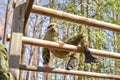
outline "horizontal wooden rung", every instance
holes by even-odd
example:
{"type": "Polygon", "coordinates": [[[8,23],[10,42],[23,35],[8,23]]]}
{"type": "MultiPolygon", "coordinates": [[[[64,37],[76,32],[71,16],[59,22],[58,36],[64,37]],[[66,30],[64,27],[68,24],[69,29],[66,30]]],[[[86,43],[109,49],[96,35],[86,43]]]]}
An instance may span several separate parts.
{"type": "Polygon", "coordinates": [[[20,64],[22,65],[19,65],[19,69],[24,70],[33,71],[42,72],[53,73],[64,74],[75,75],[79,76],[83,76],[96,77],[101,78],[114,79],[118,79],[116,80],[120,79],[120,75],[116,75],[101,73],[90,72],[84,71],[70,70],[61,69],[53,68],[39,67],[41,66],[37,67],[39,66],[24,65],[20,64]]]}
{"type": "Polygon", "coordinates": [[[97,20],[88,18],[85,17],[72,14],[60,11],[59,11],[52,9],[39,6],[33,5],[31,13],[32,12],[38,14],[44,15],[47,16],[53,17],[64,20],[70,21],[76,23],[88,25],[91,27],[91,26],[103,29],[105,29],[113,31],[120,32],[120,26],[115,24],[112,24],[110,23],[97,20]]]}
{"type": "MultiPolygon", "coordinates": [[[[81,53],[81,47],[72,45],[66,44],[62,47],[59,47],[59,44],[55,42],[48,41],[40,39],[26,37],[22,37],[22,42],[25,44],[33,45],[38,46],[44,47],[52,49],[54,49],[66,51],[71,51],[81,53]]],[[[100,56],[113,58],[120,59],[120,53],[118,53],[106,51],[94,49],[89,48],[89,49],[93,55],[95,55],[100,56]]],[[[10,36],[8,33],[7,39],[10,40],[10,36]]]]}

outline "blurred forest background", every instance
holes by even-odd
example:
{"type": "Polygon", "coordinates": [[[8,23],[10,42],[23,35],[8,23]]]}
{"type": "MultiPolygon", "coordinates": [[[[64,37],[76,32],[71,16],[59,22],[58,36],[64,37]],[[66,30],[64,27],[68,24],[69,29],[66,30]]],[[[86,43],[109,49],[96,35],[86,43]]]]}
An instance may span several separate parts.
{"type": "MultiPolygon", "coordinates": [[[[90,42],[90,48],[109,51],[112,52],[116,52],[120,53],[120,33],[113,32],[108,30],[100,29],[81,24],[78,24],[62,20],[56,19],[52,17],[49,17],[41,15],[33,14],[31,13],[26,27],[24,36],[27,36],[35,38],[42,39],[44,36],[46,29],[47,25],[51,22],[59,23],[57,24],[60,25],[60,40],[65,39],[72,35],[73,36],[77,34],[81,31],[84,31],[90,42]]],[[[50,8],[61,11],[77,15],[86,17],[103,21],[120,25],[120,0],[35,0],[33,4],[37,5],[50,8]]],[[[115,74],[120,75],[120,60],[104,57],[100,57],[96,56],[102,61],[100,63],[96,64],[93,63],[89,64],[84,63],[84,56],[85,55],[81,54],[78,56],[78,60],[76,60],[75,65],[75,70],[79,70],[91,72],[105,73],[110,74],[115,74]]],[[[27,45],[23,46],[23,47],[21,59],[21,63],[26,64],[38,66],[43,66],[42,62],[43,62],[41,54],[42,47],[27,45]]],[[[0,18],[2,18],[4,28],[6,25],[7,32],[10,33],[11,29],[13,13],[13,9],[12,4],[13,4],[13,0],[1,0],[0,3],[0,18]]],[[[98,78],[83,76],[77,76],[58,74],[53,74],[49,76],[49,80],[109,80],[111,79],[98,78]]],[[[41,72],[21,71],[20,76],[22,80],[45,80],[45,78],[42,72],[41,72]]],[[[51,66],[53,67],[60,68],[64,69],[67,63],[68,59],[61,59],[57,58],[53,55],[51,55],[52,59],[51,60],[51,66]]],[[[25,2],[27,0],[16,0],[25,2]]],[[[7,46],[9,46],[9,42],[7,42],[7,46]]]]}

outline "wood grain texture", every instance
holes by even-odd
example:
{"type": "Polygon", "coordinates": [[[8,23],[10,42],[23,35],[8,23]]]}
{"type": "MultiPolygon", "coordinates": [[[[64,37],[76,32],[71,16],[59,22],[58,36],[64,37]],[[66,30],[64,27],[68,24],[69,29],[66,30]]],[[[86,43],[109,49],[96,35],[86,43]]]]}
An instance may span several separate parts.
{"type": "Polygon", "coordinates": [[[85,71],[69,70],[61,69],[54,68],[50,68],[40,67],[41,66],[37,67],[39,66],[24,65],[18,65],[21,67],[18,67],[22,70],[34,71],[41,72],[55,73],[62,74],[68,74],[72,75],[83,76],[96,77],[101,78],[114,79],[120,79],[120,76],[119,75],[115,75],[102,73],[89,72],[85,71]]]}
{"type": "MultiPolygon", "coordinates": [[[[45,40],[33,38],[26,37],[22,37],[22,41],[24,44],[28,44],[31,45],[44,47],[52,49],[62,50],[65,51],[69,51],[81,53],[81,47],[80,46],[76,46],[68,44],[64,44],[63,48],[62,46],[61,48],[58,43],[45,40]]],[[[89,49],[91,52],[91,54],[99,56],[108,57],[113,58],[120,59],[120,53],[110,52],[108,51],[100,50],[89,48],[89,49]]],[[[9,36],[8,34],[7,39],[10,40],[10,35],[9,36]]]]}
{"type": "Polygon", "coordinates": [[[69,21],[81,24],[89,25],[91,27],[95,27],[103,29],[105,29],[113,31],[120,32],[120,26],[118,25],[105,22],[93,19],[87,18],[85,17],[72,14],[59,11],[52,9],[39,6],[34,5],[32,8],[32,11],[31,12],[38,14],[44,15],[47,16],[54,17],[60,19],[69,21]]]}

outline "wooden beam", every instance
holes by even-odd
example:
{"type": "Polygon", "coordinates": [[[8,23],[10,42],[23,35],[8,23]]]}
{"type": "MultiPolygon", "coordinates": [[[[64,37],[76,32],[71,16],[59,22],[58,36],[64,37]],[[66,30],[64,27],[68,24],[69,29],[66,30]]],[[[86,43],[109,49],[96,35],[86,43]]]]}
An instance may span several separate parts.
{"type": "Polygon", "coordinates": [[[36,66],[24,65],[20,64],[22,65],[19,65],[19,68],[22,70],[34,71],[41,72],[53,73],[64,74],[68,74],[72,75],[83,76],[96,77],[101,78],[114,79],[120,79],[120,75],[116,75],[108,74],[101,73],[89,72],[82,71],[70,70],[60,69],[54,68],[50,68],[40,67],[36,66]]]}
{"type": "Polygon", "coordinates": [[[25,4],[20,4],[22,5],[17,5],[19,6],[15,7],[13,17],[12,25],[11,34],[10,48],[9,51],[10,49],[9,54],[10,52],[9,64],[11,69],[15,70],[17,76],[17,80],[19,80],[19,68],[18,70],[19,66],[20,59],[22,47],[22,39],[23,33],[22,35],[23,31],[24,22],[24,18],[25,14],[24,16],[25,12],[25,4]]]}
{"type": "MultiPolygon", "coordinates": [[[[26,0],[26,5],[25,16],[24,27],[23,31],[24,29],[23,34],[23,36],[25,36],[28,29],[27,30],[28,26],[26,25],[31,11],[34,1],[35,0],[26,0]]],[[[21,62],[21,64],[25,62],[24,59],[25,61],[24,57],[25,59],[25,49],[22,49],[21,60],[20,64],[21,62]]],[[[19,80],[24,80],[24,72],[25,71],[21,70],[19,76],[19,80]]],[[[22,44],[22,48],[25,48],[24,44],[22,44]]]]}
{"type": "Polygon", "coordinates": [[[26,4],[26,8],[25,17],[24,28],[26,25],[30,14],[34,1],[34,0],[27,0],[26,4]]]}
{"type": "Polygon", "coordinates": [[[84,24],[95,27],[103,29],[105,29],[113,31],[120,32],[120,26],[115,24],[108,23],[106,22],[100,21],[93,19],[88,18],[80,16],[67,13],[63,12],[48,8],[37,6],[34,5],[32,8],[32,12],[35,13],[47,16],[54,17],[60,19],[69,21],[77,23],[84,24]]]}
{"type": "MultiPolygon", "coordinates": [[[[25,44],[35,45],[36,46],[40,46],[52,49],[56,49],[60,50],[69,51],[77,52],[81,53],[81,47],[79,46],[77,46],[66,44],[62,47],[59,47],[59,44],[55,42],[48,41],[40,39],[30,38],[26,37],[22,37],[22,42],[25,44]]],[[[100,50],[93,49],[89,48],[89,49],[93,55],[96,55],[100,56],[113,58],[120,59],[120,53],[111,52],[100,50]]],[[[8,40],[10,39],[10,35],[7,36],[8,40]]]]}
{"type": "Polygon", "coordinates": [[[8,0],[6,10],[5,20],[6,18],[4,29],[3,40],[3,44],[6,44],[6,39],[7,41],[6,37],[8,29],[8,21],[10,16],[9,13],[10,12],[9,9],[10,4],[10,0],[8,0]]]}

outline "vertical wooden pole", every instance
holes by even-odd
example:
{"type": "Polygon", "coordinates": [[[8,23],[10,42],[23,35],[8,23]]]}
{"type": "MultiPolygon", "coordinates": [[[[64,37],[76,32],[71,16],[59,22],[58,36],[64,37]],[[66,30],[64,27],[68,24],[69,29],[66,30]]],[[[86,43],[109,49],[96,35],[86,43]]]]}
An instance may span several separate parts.
{"type": "MultiPolygon", "coordinates": [[[[23,31],[24,29],[23,34],[23,36],[27,36],[27,32],[28,28],[27,22],[32,8],[32,6],[34,2],[34,0],[26,0],[26,5],[25,16],[24,27],[23,31]]],[[[21,60],[21,64],[24,64],[25,60],[25,53],[26,47],[23,43],[22,46],[23,50],[22,48],[21,60]]],[[[20,70],[20,75],[19,73],[20,80],[23,80],[24,78],[24,70],[20,70]]]]}
{"type": "Polygon", "coordinates": [[[5,20],[6,18],[4,29],[3,39],[3,43],[6,44],[6,36],[8,33],[7,34],[8,29],[8,25],[9,17],[10,16],[9,13],[10,4],[10,0],[8,0],[6,9],[6,13],[5,20]]]}
{"type": "Polygon", "coordinates": [[[26,4],[24,4],[26,3],[22,4],[16,7],[14,10],[13,20],[12,25],[11,37],[10,46],[10,55],[9,62],[10,68],[14,70],[15,71],[17,76],[17,80],[19,80],[18,75],[19,77],[19,65],[21,53],[22,45],[22,41],[23,31],[24,23],[25,9],[26,5],[25,7],[26,4]]]}

